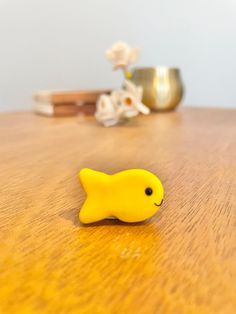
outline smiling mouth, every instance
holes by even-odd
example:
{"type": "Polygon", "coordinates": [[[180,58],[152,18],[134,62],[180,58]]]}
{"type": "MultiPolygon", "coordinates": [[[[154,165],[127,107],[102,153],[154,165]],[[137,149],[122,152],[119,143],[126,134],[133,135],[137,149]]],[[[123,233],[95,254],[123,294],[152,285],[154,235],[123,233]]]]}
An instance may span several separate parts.
{"type": "Polygon", "coordinates": [[[163,201],[163,198],[161,202],[159,203],[161,204],[154,203],[155,206],[159,206],[158,207],[162,205],[163,201]]]}

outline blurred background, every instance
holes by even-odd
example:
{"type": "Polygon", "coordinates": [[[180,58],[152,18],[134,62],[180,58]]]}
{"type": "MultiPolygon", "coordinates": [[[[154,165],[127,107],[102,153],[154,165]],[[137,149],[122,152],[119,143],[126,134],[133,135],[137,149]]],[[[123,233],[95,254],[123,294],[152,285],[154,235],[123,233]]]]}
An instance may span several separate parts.
{"type": "Polygon", "coordinates": [[[0,29],[1,47],[0,70],[0,111],[26,110],[31,108],[32,102],[32,92],[43,89],[78,89],[119,87],[122,77],[120,71],[112,72],[111,67],[105,58],[104,51],[116,41],[120,40],[125,41],[131,45],[140,47],[142,54],[137,66],[149,66],[162,65],[178,67],[182,70],[182,76],[186,90],[184,101],[184,105],[216,107],[234,107],[236,103],[236,0],[181,0],[177,1],[169,0],[102,0],[98,1],[92,0],[83,1],[79,0],[42,0],[38,1],[26,0],[0,0],[0,29]]]}

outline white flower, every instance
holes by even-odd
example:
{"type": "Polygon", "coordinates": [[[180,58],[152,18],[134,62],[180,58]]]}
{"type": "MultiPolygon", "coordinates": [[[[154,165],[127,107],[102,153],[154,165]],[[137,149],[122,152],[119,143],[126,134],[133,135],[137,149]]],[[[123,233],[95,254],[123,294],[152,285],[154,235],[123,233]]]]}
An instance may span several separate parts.
{"type": "Polygon", "coordinates": [[[111,98],[107,95],[104,94],[99,97],[99,98],[96,105],[96,109],[95,116],[98,122],[102,123],[104,126],[108,127],[117,124],[119,119],[115,108],[111,101],[111,98]]]}
{"type": "Polygon", "coordinates": [[[106,51],[106,56],[109,61],[113,64],[114,68],[114,69],[123,68],[127,68],[130,64],[135,62],[138,58],[139,54],[139,49],[137,48],[132,48],[125,43],[123,42],[116,42],[111,48],[106,51]]]}
{"type": "Polygon", "coordinates": [[[127,91],[125,90],[116,90],[112,92],[111,96],[111,100],[115,107],[118,115],[120,119],[126,118],[130,118],[135,116],[138,115],[139,112],[135,106],[135,99],[133,95],[127,91]]]}
{"type": "Polygon", "coordinates": [[[123,85],[124,90],[128,92],[133,98],[134,108],[135,106],[136,110],[146,115],[150,113],[150,109],[143,104],[142,101],[143,93],[143,89],[141,86],[137,86],[133,83],[131,81],[125,80],[124,83],[124,87],[123,85]]]}
{"type": "Polygon", "coordinates": [[[122,89],[116,90],[113,91],[110,96],[108,95],[101,95],[97,103],[97,109],[95,115],[96,119],[106,127],[112,126],[128,118],[131,118],[138,115],[140,112],[144,114],[149,114],[150,110],[142,102],[142,96],[143,92],[142,87],[137,86],[130,81],[125,80],[122,89]]]}

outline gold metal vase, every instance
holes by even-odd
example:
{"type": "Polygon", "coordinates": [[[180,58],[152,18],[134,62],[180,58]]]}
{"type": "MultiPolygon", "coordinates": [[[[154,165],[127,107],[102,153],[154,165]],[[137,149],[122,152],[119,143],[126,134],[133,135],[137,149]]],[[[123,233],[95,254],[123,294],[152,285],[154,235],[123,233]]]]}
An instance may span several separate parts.
{"type": "Polygon", "coordinates": [[[176,108],[180,102],[183,96],[183,90],[184,92],[183,84],[181,79],[180,70],[176,68],[160,67],[149,67],[147,68],[135,68],[132,73],[131,81],[138,85],[143,87],[143,103],[153,110],[163,111],[166,110],[171,110],[176,108]]]}

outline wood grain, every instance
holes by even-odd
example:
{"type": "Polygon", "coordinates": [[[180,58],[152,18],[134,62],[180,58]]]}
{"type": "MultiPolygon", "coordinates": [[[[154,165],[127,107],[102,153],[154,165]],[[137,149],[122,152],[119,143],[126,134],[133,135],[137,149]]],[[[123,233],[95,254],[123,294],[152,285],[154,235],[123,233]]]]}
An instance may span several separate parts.
{"type": "Polygon", "coordinates": [[[236,110],[183,109],[178,112],[162,113],[138,118],[128,125],[106,129],[97,125],[92,117],[54,118],[45,118],[26,113],[0,114],[0,169],[1,177],[0,210],[0,313],[195,313],[236,313],[236,207],[235,203],[236,159],[236,110]],[[84,194],[77,180],[77,173],[83,166],[111,173],[130,168],[145,168],[154,172],[162,179],[166,193],[162,210],[148,222],[137,224],[126,224],[113,221],[105,221],[95,225],[83,226],[78,222],[78,211],[84,199],[84,194]]]}

